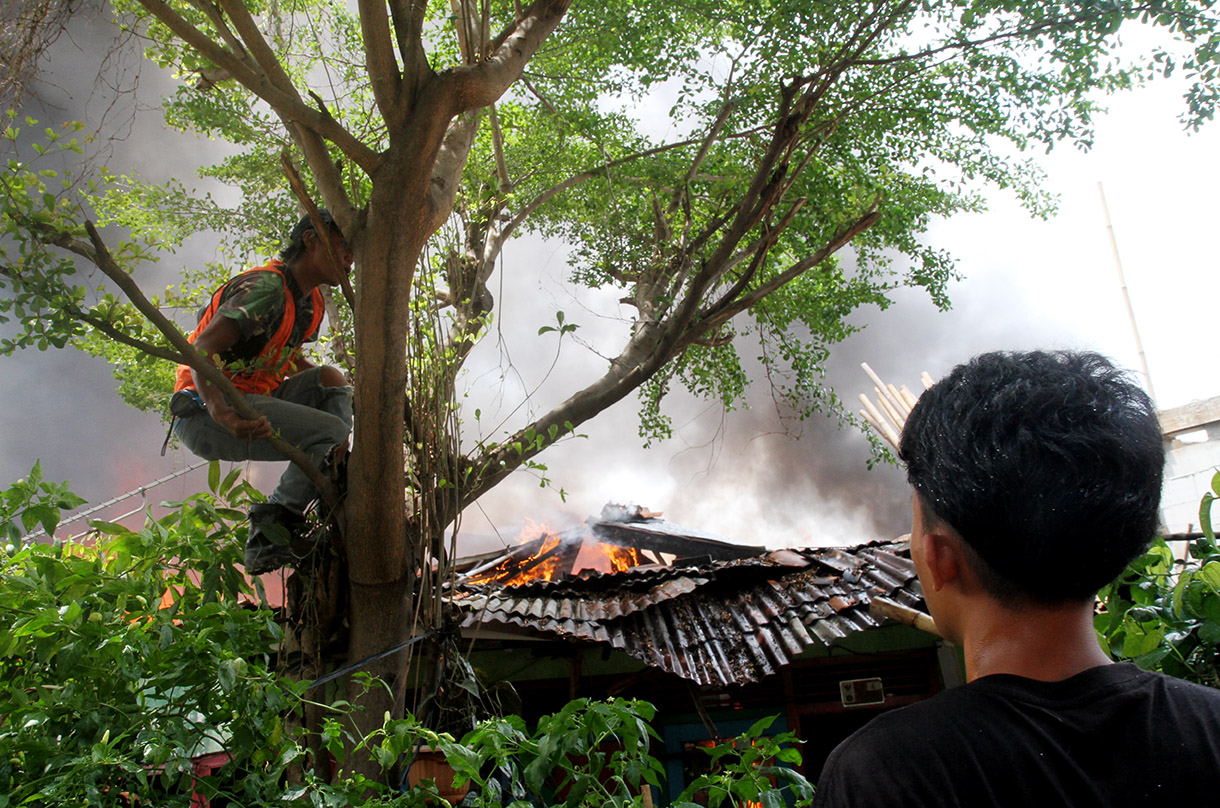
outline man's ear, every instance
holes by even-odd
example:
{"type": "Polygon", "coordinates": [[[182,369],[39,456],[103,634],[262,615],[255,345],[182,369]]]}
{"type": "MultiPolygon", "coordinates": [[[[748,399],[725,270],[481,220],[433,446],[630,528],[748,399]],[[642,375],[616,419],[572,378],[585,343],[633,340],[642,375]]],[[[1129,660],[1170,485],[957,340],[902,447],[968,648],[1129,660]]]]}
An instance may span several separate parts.
{"type": "Polygon", "coordinates": [[[964,552],[957,538],[944,532],[932,530],[923,535],[924,546],[923,550],[925,563],[930,580],[928,582],[934,591],[940,591],[949,583],[960,580],[965,563],[964,552]]]}

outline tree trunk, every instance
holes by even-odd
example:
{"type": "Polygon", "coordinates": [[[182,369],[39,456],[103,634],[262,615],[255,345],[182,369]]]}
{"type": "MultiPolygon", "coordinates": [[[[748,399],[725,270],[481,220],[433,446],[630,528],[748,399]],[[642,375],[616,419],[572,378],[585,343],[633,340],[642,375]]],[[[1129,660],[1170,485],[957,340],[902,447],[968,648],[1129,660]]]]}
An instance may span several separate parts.
{"type": "MultiPolygon", "coordinates": [[[[405,351],[413,270],[427,237],[419,205],[410,201],[424,198],[425,185],[408,182],[410,169],[402,160],[388,160],[373,185],[367,222],[356,246],[359,288],[357,295],[356,332],[367,336],[356,346],[355,420],[346,512],[348,531],[346,538],[351,602],[349,663],[377,654],[405,640],[411,629],[409,614],[411,571],[407,546],[404,483],[403,405],[406,380],[405,351]],[[405,218],[395,218],[393,213],[412,210],[405,218]]],[[[402,712],[405,678],[399,655],[393,655],[362,669],[384,680],[389,688],[375,687],[365,691],[349,679],[348,699],[359,708],[353,719],[355,729],[362,737],[381,725],[385,712],[395,716],[402,712]]],[[[366,754],[347,763],[373,779],[381,774],[366,754]]]]}

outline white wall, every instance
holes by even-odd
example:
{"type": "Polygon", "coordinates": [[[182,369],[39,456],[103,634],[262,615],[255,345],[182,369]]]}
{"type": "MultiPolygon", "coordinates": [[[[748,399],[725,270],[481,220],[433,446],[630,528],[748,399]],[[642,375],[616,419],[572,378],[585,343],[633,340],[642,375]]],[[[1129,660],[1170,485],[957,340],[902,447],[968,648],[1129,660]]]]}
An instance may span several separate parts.
{"type": "Polygon", "coordinates": [[[1212,425],[1208,431],[1208,441],[1193,443],[1174,442],[1167,454],[1167,461],[1162,498],[1162,521],[1169,533],[1181,533],[1199,530],[1199,503],[1203,494],[1210,490],[1212,479],[1220,465],[1220,425],[1212,425]]]}

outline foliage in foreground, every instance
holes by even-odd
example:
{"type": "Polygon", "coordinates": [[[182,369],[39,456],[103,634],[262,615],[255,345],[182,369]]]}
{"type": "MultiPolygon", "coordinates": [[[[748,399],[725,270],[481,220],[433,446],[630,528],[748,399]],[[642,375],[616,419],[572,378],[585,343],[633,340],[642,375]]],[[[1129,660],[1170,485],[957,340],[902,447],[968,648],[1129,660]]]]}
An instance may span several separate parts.
{"type": "Polygon", "coordinates": [[[1214,687],[1220,687],[1220,553],[1211,519],[1212,505],[1220,495],[1220,475],[1219,471],[1212,479],[1212,491],[1204,495],[1200,507],[1200,523],[1203,536],[1188,542],[1188,558],[1179,560],[1163,539],[1157,539],[1146,553],[1132,562],[1122,576],[1098,594],[1104,610],[1096,616],[1096,626],[1101,643],[1116,658],[1133,661],[1139,666],[1214,687]]]}
{"type": "MultiPolygon", "coordinates": [[[[82,504],[65,486],[42,481],[39,467],[0,495],[0,525],[9,543],[0,556],[0,604],[9,619],[0,634],[0,805],[94,805],[129,804],[188,806],[194,792],[240,805],[363,806],[439,804],[434,783],[403,790],[350,773],[325,783],[315,771],[300,716],[311,695],[308,684],[276,674],[271,651],[283,637],[272,611],[256,606],[255,594],[238,568],[244,504],[258,495],[233,473],[223,480],[213,463],[210,492],[190,497],[139,530],[95,521],[96,543],[22,543],[21,534],[41,525],[53,534],[61,508],[82,504]],[[220,750],[232,759],[213,774],[198,777],[191,759],[220,750]]],[[[426,729],[412,716],[390,720],[366,737],[353,737],[346,704],[329,707],[321,744],[342,767],[346,755],[370,754],[395,784],[421,744],[445,753],[460,783],[472,784],[471,808],[507,805],[624,806],[641,804],[640,784],[660,785],[663,768],[649,753],[655,709],[647,703],[617,699],[608,702],[574,701],[530,730],[518,716],[487,719],[461,739],[426,729]]],[[[799,774],[770,762],[799,762],[790,736],[767,737],[768,718],[737,739],[712,749],[713,771],[690,784],[678,804],[693,805],[693,794],[706,790],[711,806],[743,799],[781,806],[785,791],[806,803],[813,790],[799,774]]]]}

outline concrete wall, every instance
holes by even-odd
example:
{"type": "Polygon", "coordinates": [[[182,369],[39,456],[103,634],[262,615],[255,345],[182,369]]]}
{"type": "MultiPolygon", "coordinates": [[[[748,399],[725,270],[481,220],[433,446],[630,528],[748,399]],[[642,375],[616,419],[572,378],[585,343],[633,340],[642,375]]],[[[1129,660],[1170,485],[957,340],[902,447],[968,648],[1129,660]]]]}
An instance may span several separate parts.
{"type": "Polygon", "coordinates": [[[1167,460],[1162,498],[1162,522],[1168,533],[1185,533],[1199,530],[1199,504],[1203,495],[1211,489],[1212,479],[1220,467],[1220,397],[1160,412],[1160,419],[1166,438],[1167,460]]]}

